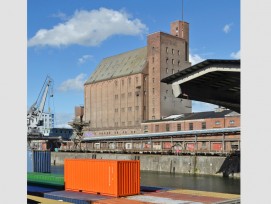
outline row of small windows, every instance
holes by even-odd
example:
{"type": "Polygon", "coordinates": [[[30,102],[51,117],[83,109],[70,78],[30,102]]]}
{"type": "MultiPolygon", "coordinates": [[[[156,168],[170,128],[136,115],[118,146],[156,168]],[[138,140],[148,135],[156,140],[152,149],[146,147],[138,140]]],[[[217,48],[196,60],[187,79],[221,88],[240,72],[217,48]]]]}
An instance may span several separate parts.
{"type": "MultiPolygon", "coordinates": [[[[131,85],[131,77],[129,77],[128,80],[128,84],[131,85]]],[[[122,79],[121,82],[122,85],[126,84],[125,83],[124,79],[122,79]]],[[[118,86],[118,81],[116,79],[115,83],[115,86],[118,86]]],[[[135,79],[136,79],[136,83],[138,83],[139,80],[137,76],[135,79]]]]}
{"type": "MultiPolygon", "coordinates": [[[[128,112],[130,112],[134,109],[133,108],[131,107],[129,107],[127,108],[128,112]]],[[[135,109],[136,110],[138,111],[139,110],[139,106],[135,106],[134,110],[135,109]]],[[[116,108],[115,109],[115,113],[118,113],[118,110],[120,109],[116,108]]],[[[121,111],[124,112],[125,112],[125,108],[121,108],[121,111]]]]}
{"type": "MultiPolygon", "coordinates": [[[[167,67],[166,69],[166,73],[169,73],[169,69],[167,67]]],[[[174,68],[173,70],[172,68],[172,74],[176,73],[175,72],[174,68]]]]}
{"type": "MultiPolygon", "coordinates": [[[[171,60],[172,64],[175,64],[175,59],[173,59],[171,60]]],[[[166,58],[166,63],[170,62],[169,61],[169,58],[166,58]]],[[[180,61],[179,59],[177,63],[178,65],[179,67],[180,65],[180,61]]]]}
{"type": "MultiPolygon", "coordinates": [[[[171,52],[174,56],[175,50],[174,49],[171,49],[171,52]]],[[[169,49],[170,48],[166,47],[166,53],[169,53],[169,49]]],[[[178,55],[180,55],[180,50],[177,51],[178,55]]]]}
{"type": "MultiPolygon", "coordinates": [[[[132,92],[128,92],[127,96],[128,94],[128,97],[131,97],[132,96],[132,92]]],[[[122,93],[121,96],[121,98],[125,98],[125,93],[122,93]]],[[[115,99],[117,100],[119,98],[117,93],[116,95],[115,93],[115,99]]],[[[135,95],[137,96],[140,94],[137,92],[135,92],[135,95]]]]}
{"type": "MultiPolygon", "coordinates": [[[[181,123],[178,123],[177,126],[177,131],[181,131],[182,130],[182,126],[181,123]]],[[[193,130],[194,128],[194,124],[192,123],[187,124],[189,125],[189,130],[193,130]]],[[[202,122],[201,127],[201,129],[206,129],[206,122],[202,122]]],[[[155,132],[159,132],[160,131],[159,129],[159,125],[155,125],[155,132]]],[[[170,131],[170,124],[166,124],[166,131],[170,131]]],[[[231,120],[230,119],[229,124],[233,124],[236,122],[233,120],[231,120]]],[[[144,131],[145,133],[148,129],[148,126],[144,126],[144,131]]],[[[220,124],[220,121],[215,121],[216,126],[217,125],[220,124]]]]}

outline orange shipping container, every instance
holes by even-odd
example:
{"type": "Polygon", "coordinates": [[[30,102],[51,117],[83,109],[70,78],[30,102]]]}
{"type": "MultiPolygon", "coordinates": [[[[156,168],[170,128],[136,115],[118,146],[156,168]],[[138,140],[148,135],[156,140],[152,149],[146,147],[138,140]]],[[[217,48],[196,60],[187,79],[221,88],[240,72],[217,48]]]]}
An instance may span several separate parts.
{"type": "Polygon", "coordinates": [[[82,192],[113,196],[117,197],[122,196],[135,195],[140,193],[140,161],[136,160],[108,160],[86,159],[64,159],[64,174],[65,190],[77,191],[82,192]]]}

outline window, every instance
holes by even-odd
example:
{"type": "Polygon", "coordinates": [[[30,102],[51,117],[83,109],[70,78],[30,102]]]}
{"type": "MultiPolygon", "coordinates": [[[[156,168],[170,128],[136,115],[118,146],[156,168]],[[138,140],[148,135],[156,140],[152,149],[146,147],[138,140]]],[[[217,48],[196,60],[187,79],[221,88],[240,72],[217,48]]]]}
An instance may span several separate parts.
{"type": "Polygon", "coordinates": [[[204,140],[202,143],[202,148],[206,148],[206,142],[204,140]]]}
{"type": "Polygon", "coordinates": [[[153,73],[155,73],[155,68],[153,66],[153,73]]]}
{"type": "Polygon", "coordinates": [[[137,106],[134,108],[138,111],[139,110],[139,106],[137,106]]]}
{"type": "Polygon", "coordinates": [[[154,64],[154,57],[152,57],[152,61],[154,64]]]}
{"type": "Polygon", "coordinates": [[[176,31],[178,31],[178,27],[176,27],[176,31]]]}
{"type": "Polygon", "coordinates": [[[166,95],[168,92],[168,90],[166,90],[166,95]]]}
{"type": "Polygon", "coordinates": [[[144,127],[144,133],[148,132],[148,126],[146,124],[144,127]]]}
{"type": "Polygon", "coordinates": [[[170,124],[166,124],[166,131],[170,131],[170,124]]]}
{"type": "Polygon", "coordinates": [[[153,78],[153,84],[155,82],[155,78],[153,78]]]}
{"type": "Polygon", "coordinates": [[[174,69],[172,69],[172,74],[174,74],[174,69]]]}
{"type": "Polygon", "coordinates": [[[122,122],[122,126],[125,126],[125,122],[122,122]]]}
{"type": "Polygon", "coordinates": [[[118,95],[115,95],[115,99],[118,99],[118,95]]]}
{"type": "Polygon", "coordinates": [[[181,131],[181,124],[179,124],[181,123],[177,124],[177,131],[181,131]]]}
{"type": "Polygon", "coordinates": [[[193,130],[193,123],[189,123],[189,130],[193,130]]]}
{"type": "Polygon", "coordinates": [[[155,118],[155,116],[152,116],[153,121],[155,118]]]}
{"type": "Polygon", "coordinates": [[[122,80],[122,85],[124,85],[124,80],[122,80]]]}
{"type": "Polygon", "coordinates": [[[172,64],[174,64],[174,59],[172,59],[172,64]]]}
{"type": "Polygon", "coordinates": [[[153,95],[155,93],[155,89],[153,87],[153,95]]]}
{"type": "Polygon", "coordinates": [[[115,111],[116,114],[118,112],[118,108],[116,108],[115,111]]]}
{"type": "Polygon", "coordinates": [[[180,55],[180,50],[178,50],[178,55],[180,55]]]}
{"type": "Polygon", "coordinates": [[[168,53],[168,47],[166,47],[166,53],[168,53]]]}
{"type": "Polygon", "coordinates": [[[166,58],[166,63],[168,63],[168,58],[166,58]]]}
{"type": "Polygon", "coordinates": [[[178,60],[178,66],[180,66],[180,60],[178,60]]]}
{"type": "Polygon", "coordinates": [[[206,122],[202,122],[202,129],[206,129],[206,122]]]}
{"type": "Polygon", "coordinates": [[[130,111],[132,111],[132,107],[128,107],[128,111],[132,112],[130,111]]]}
{"type": "Polygon", "coordinates": [[[155,125],[155,132],[159,132],[159,125],[155,125]]]}
{"type": "Polygon", "coordinates": [[[215,125],[220,125],[220,121],[215,121],[215,125]]]}
{"type": "Polygon", "coordinates": [[[230,120],[229,122],[232,126],[235,122],[234,120],[230,120]]]}
{"type": "Polygon", "coordinates": [[[121,108],[121,111],[124,112],[125,112],[125,108],[121,108]]]}
{"type": "Polygon", "coordinates": [[[136,77],[136,83],[138,83],[138,77],[136,77]]]}
{"type": "Polygon", "coordinates": [[[132,96],[132,92],[128,92],[128,97],[131,97],[132,96]]]}
{"type": "Polygon", "coordinates": [[[172,49],[172,54],[174,54],[174,49],[172,49]]]}
{"type": "Polygon", "coordinates": [[[166,73],[168,73],[168,68],[166,68],[166,73]]]}
{"type": "Polygon", "coordinates": [[[128,121],[128,125],[131,126],[132,125],[132,121],[128,121]]]}

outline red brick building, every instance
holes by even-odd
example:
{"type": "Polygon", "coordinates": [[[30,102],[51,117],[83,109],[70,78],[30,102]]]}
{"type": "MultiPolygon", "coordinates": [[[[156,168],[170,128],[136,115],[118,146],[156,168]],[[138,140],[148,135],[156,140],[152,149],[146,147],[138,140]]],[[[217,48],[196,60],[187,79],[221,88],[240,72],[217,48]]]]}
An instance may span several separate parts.
{"type": "Polygon", "coordinates": [[[152,120],[146,121],[141,124],[142,132],[143,133],[167,132],[182,131],[195,130],[212,129],[223,128],[227,128],[240,127],[240,114],[237,113],[230,110],[217,110],[215,111],[202,112],[192,113],[188,113],[180,115],[177,115],[166,118],[159,120],[152,120]]]}
{"type": "Polygon", "coordinates": [[[106,58],[99,64],[94,72],[85,83],[84,92],[85,97],[84,120],[90,122],[90,126],[85,129],[93,135],[118,135],[142,133],[141,124],[143,121],[156,120],[175,114],[191,113],[192,108],[190,100],[175,98],[172,92],[172,86],[159,82],[164,78],[186,68],[192,66],[188,59],[189,53],[189,24],[185,22],[177,21],[171,23],[170,29],[171,35],[163,32],[158,32],[148,35],[146,47],[141,48],[106,58]]]}

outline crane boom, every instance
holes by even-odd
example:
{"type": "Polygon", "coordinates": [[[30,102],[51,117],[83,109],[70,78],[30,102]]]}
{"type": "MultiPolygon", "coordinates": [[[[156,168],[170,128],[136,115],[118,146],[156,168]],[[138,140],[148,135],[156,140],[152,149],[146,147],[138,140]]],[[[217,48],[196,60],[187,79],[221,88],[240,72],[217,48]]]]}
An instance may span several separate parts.
{"type": "MultiPolygon", "coordinates": [[[[30,136],[36,136],[34,135],[40,136],[44,136],[38,130],[38,126],[41,126],[43,123],[42,118],[42,114],[44,110],[45,104],[49,89],[50,86],[52,86],[52,81],[50,77],[48,75],[45,80],[44,84],[39,95],[37,99],[34,103],[29,109],[27,113],[27,122],[28,130],[27,135],[30,136]],[[40,94],[42,93],[42,95],[40,98],[40,94]]],[[[51,97],[54,95],[50,94],[50,98],[51,97]]]]}

